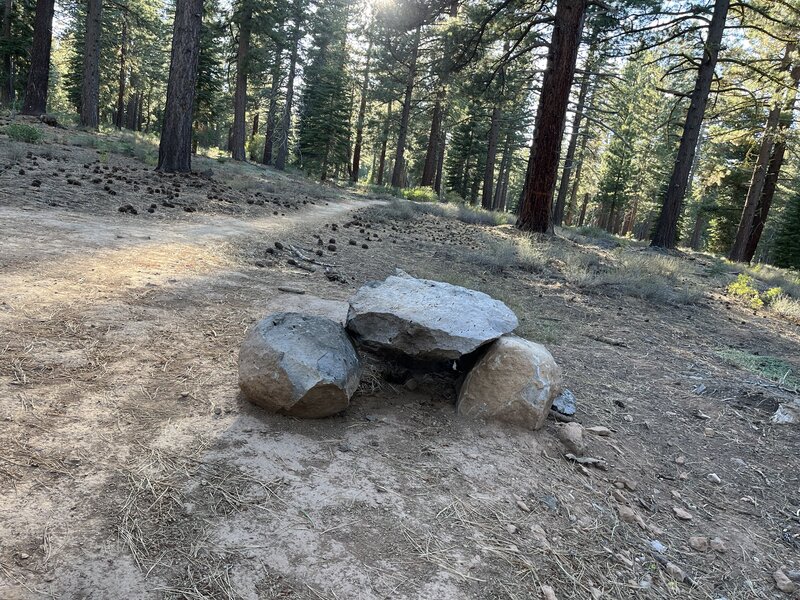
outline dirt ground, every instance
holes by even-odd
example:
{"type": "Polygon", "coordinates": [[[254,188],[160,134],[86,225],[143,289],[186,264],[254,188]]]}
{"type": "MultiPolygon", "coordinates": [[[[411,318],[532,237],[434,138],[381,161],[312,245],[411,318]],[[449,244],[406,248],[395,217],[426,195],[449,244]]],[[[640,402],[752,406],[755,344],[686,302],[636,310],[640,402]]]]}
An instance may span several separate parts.
{"type": "MultiPolygon", "coordinates": [[[[428,215],[396,221],[382,217],[380,200],[268,170],[199,160],[195,176],[160,176],[133,158],[64,145],[13,145],[1,139],[0,154],[0,598],[127,599],[173,598],[422,599],[539,599],[548,584],[559,598],[789,598],[775,588],[774,570],[800,571],[800,440],[797,425],[774,425],[771,414],[795,395],[725,361],[718,352],[724,347],[779,357],[800,369],[800,327],[729,304],[710,278],[699,301],[688,305],[659,304],[623,295],[589,293],[569,283],[559,270],[487,269],[468,254],[515,232],[428,215]],[[578,400],[578,422],[611,429],[610,437],[588,436],[590,456],[604,459],[609,469],[583,469],[564,458],[555,420],[536,433],[461,420],[454,415],[455,391],[445,377],[419,376],[410,384],[368,375],[344,415],[308,422],[266,414],[239,398],[236,369],[238,347],[248,326],[271,311],[293,309],[344,318],[347,298],[365,281],[384,277],[396,269],[479,288],[507,302],[521,318],[520,334],[549,346],[578,400]],[[328,265],[310,272],[291,263],[290,245],[328,265]],[[717,538],[714,549],[691,548],[691,536],[717,538]],[[303,289],[301,296],[278,288],[303,289]]],[[[702,260],[688,265],[688,276],[701,283],[710,277],[702,260]]],[[[605,249],[561,240],[578,251],[603,255],[605,249]]]]}

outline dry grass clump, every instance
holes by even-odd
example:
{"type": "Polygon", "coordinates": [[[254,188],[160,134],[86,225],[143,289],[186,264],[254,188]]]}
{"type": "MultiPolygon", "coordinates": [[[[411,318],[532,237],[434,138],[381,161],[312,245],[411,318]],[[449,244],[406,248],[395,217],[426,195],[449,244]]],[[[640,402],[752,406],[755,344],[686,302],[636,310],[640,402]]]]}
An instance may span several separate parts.
{"type": "Polygon", "coordinates": [[[781,295],[771,302],[769,306],[770,310],[784,318],[794,322],[800,323],[800,301],[785,295],[781,295]]]}
{"type": "Polygon", "coordinates": [[[746,269],[748,274],[758,280],[770,287],[780,287],[783,293],[795,299],[800,300],[800,275],[787,270],[764,264],[760,264],[746,269]]]}
{"type": "Polygon", "coordinates": [[[474,224],[488,226],[495,226],[514,223],[514,216],[508,213],[488,211],[462,204],[447,204],[431,202],[416,202],[395,198],[391,202],[373,209],[374,219],[379,222],[386,222],[392,220],[411,220],[417,215],[431,215],[442,218],[452,218],[468,224],[474,224]]]}
{"type": "Polygon", "coordinates": [[[698,300],[703,294],[689,282],[689,263],[676,258],[651,252],[640,252],[621,249],[610,254],[611,262],[597,267],[582,268],[578,265],[574,265],[565,271],[568,281],[586,289],[634,297],[660,303],[690,304],[698,300]]]}

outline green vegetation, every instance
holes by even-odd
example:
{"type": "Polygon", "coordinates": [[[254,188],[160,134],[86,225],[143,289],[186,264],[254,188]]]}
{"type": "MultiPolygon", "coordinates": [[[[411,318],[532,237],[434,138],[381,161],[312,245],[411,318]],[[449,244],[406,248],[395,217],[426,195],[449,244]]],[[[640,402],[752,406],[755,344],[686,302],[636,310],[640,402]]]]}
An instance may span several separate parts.
{"type": "Polygon", "coordinates": [[[414,187],[410,188],[403,189],[403,196],[409,200],[417,202],[438,202],[439,200],[438,194],[431,187],[414,187]]]}
{"type": "Polygon", "coordinates": [[[779,358],[751,353],[733,348],[725,348],[717,351],[717,354],[728,362],[781,386],[795,391],[800,390],[800,377],[792,365],[779,358]]]}
{"type": "Polygon", "coordinates": [[[34,126],[22,123],[12,123],[5,127],[3,131],[11,140],[28,143],[36,143],[40,142],[43,136],[41,130],[34,126]]]}

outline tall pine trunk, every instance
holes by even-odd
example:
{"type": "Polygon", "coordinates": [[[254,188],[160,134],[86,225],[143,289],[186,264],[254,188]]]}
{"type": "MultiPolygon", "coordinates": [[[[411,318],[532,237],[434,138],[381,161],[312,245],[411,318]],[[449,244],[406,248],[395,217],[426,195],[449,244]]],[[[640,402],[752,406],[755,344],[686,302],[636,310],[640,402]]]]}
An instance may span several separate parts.
{"type": "Polygon", "coordinates": [[[794,108],[797,94],[797,87],[800,82],[800,65],[795,65],[791,72],[792,83],[787,93],[775,141],[769,163],[766,177],[750,230],[743,260],[751,263],[761,237],[772,203],[785,156],[786,146],[786,135],[792,124],[794,108]]]}
{"type": "Polygon", "coordinates": [[[54,0],[37,0],[34,25],[33,40],[30,55],[30,65],[22,114],[39,116],[45,113],[47,108],[48,84],[50,68],[52,33],[52,25],[54,13],[54,0]]]}
{"type": "Polygon", "coordinates": [[[157,170],[167,172],[191,172],[193,106],[197,76],[203,6],[203,0],[177,0],[176,5],[167,93],[164,120],[161,133],[157,170]]]}
{"type": "Polygon", "coordinates": [[[80,125],[96,130],[99,126],[99,92],[100,74],[99,69],[102,9],[102,0],[87,0],[87,12],[85,24],[85,43],[83,61],[83,77],[81,93],[80,125]]]}
{"type": "Polygon", "coordinates": [[[775,103],[768,116],[756,161],[737,230],[736,236],[728,257],[732,262],[740,262],[744,260],[747,243],[751,230],[757,206],[763,191],[770,159],[772,153],[775,131],[779,123],[781,108],[780,104],[775,103]]]}
{"type": "Polygon", "coordinates": [[[366,55],[366,59],[361,89],[361,94],[356,127],[356,133],[351,174],[351,179],[354,183],[358,181],[359,175],[363,136],[363,132],[366,110],[367,99],[369,87],[370,65],[372,45],[372,38],[370,34],[366,55]]]}
{"type": "Polygon", "coordinates": [[[579,214],[578,221],[578,226],[581,227],[584,225],[588,206],[591,197],[587,191],[584,196],[579,214]]]}
{"type": "Polygon", "coordinates": [[[574,165],[574,161],[584,113],[587,103],[587,98],[589,91],[597,30],[595,29],[592,36],[579,91],[575,114],[572,125],[572,129],[563,168],[561,179],[553,212],[553,218],[554,226],[561,226],[563,220],[570,179],[574,165]]]}
{"type": "MultiPolygon", "coordinates": [[[[779,98],[783,89],[779,88],[773,98],[773,106],[768,115],[756,161],[737,230],[736,236],[729,254],[729,259],[735,262],[740,262],[745,259],[748,241],[752,230],[755,215],[761,199],[768,173],[769,165],[781,117],[783,106],[783,100],[779,98]]],[[[791,42],[786,46],[782,63],[782,70],[787,69],[791,63],[791,57],[797,46],[791,42]]]]}
{"type": "Polygon", "coordinates": [[[500,125],[501,110],[499,105],[495,104],[493,108],[490,123],[490,128],[487,137],[487,154],[484,172],[481,203],[483,208],[489,210],[493,210],[493,198],[494,176],[495,166],[500,125]]]}
{"type": "Polygon", "coordinates": [[[677,242],[678,226],[683,201],[686,193],[693,164],[712,81],[723,34],[730,0],[716,0],[704,48],[704,55],[698,71],[695,86],[690,98],[690,105],[687,113],[676,159],[651,244],[655,247],[674,248],[677,242]]]}
{"type": "Polygon", "coordinates": [[[558,0],[546,71],[544,75],[539,99],[533,143],[522,196],[520,214],[516,225],[522,230],[544,233],[553,231],[552,210],[553,195],[558,173],[560,148],[580,41],[588,0],[558,0]]]}
{"type": "Polygon", "coordinates": [[[280,86],[281,47],[276,49],[276,58],[273,66],[271,75],[272,79],[271,84],[265,136],[265,141],[263,157],[263,164],[268,165],[272,165],[273,159],[273,151],[275,128],[275,123],[278,93],[280,86]]]}
{"type": "Polygon", "coordinates": [[[390,127],[392,111],[392,101],[389,101],[381,139],[381,149],[376,184],[379,186],[383,185],[387,150],[390,127]]]}
{"type": "Polygon", "coordinates": [[[276,168],[280,170],[284,170],[288,156],[289,148],[288,146],[291,123],[291,115],[294,91],[294,85],[299,47],[301,37],[300,20],[301,16],[297,13],[294,32],[292,49],[289,68],[285,103],[282,118],[282,122],[281,135],[278,146],[278,151],[275,163],[276,168]]]}
{"type": "Polygon", "coordinates": [[[115,117],[115,127],[121,130],[124,124],[124,113],[125,107],[124,103],[126,90],[126,83],[127,79],[126,74],[127,44],[128,39],[127,24],[127,20],[123,19],[122,27],[121,44],[119,62],[118,85],[117,107],[115,117]]]}
{"type": "Polygon", "coordinates": [[[433,188],[437,169],[440,141],[440,134],[443,118],[444,108],[444,104],[446,100],[446,90],[443,83],[437,91],[432,117],[431,127],[426,150],[426,155],[420,185],[433,188]]]}
{"type": "Polygon", "coordinates": [[[0,69],[2,69],[2,84],[0,87],[0,104],[9,105],[13,104],[14,98],[14,67],[11,50],[7,46],[11,41],[11,24],[13,9],[13,0],[5,0],[4,7],[2,25],[2,29],[0,29],[0,38],[3,42],[0,46],[0,55],[2,58],[0,61],[0,69]]]}
{"type": "Polygon", "coordinates": [[[502,195],[501,197],[506,172],[509,168],[510,154],[512,135],[510,131],[506,135],[505,142],[501,158],[498,175],[492,203],[492,210],[500,210],[502,195]]]}
{"type": "Polygon", "coordinates": [[[252,20],[252,5],[245,0],[246,4],[242,11],[239,26],[239,36],[237,49],[236,76],[233,106],[234,110],[234,116],[231,148],[233,160],[246,161],[245,146],[246,130],[245,117],[247,98],[247,71],[249,59],[250,43],[252,20]]]}
{"type": "Polygon", "coordinates": [[[440,128],[439,133],[439,140],[437,150],[437,156],[436,173],[434,183],[434,189],[441,199],[443,198],[441,188],[443,176],[444,164],[444,159],[446,148],[446,134],[444,129],[440,128]]]}
{"type": "Polygon", "coordinates": [[[417,62],[420,40],[421,26],[417,25],[415,32],[414,37],[407,77],[404,100],[402,108],[395,158],[395,162],[393,170],[391,183],[392,187],[397,188],[403,187],[403,176],[405,168],[405,161],[404,157],[409,125],[412,98],[417,74],[417,62]]]}

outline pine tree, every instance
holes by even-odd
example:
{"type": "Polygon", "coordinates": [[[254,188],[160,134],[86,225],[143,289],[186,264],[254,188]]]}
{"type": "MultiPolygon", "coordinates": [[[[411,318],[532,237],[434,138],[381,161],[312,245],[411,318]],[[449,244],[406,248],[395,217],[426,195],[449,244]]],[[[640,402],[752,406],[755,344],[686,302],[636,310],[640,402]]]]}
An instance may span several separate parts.
{"type": "Polygon", "coordinates": [[[800,270],[800,194],[796,194],[792,198],[789,203],[784,212],[784,216],[774,246],[774,264],[780,267],[800,270]]]}
{"type": "Polygon", "coordinates": [[[351,97],[349,78],[347,72],[348,58],[346,44],[346,31],[349,6],[344,0],[332,0],[320,7],[312,24],[312,46],[309,51],[310,60],[305,70],[305,79],[300,105],[299,140],[300,164],[305,170],[318,174],[322,182],[334,171],[349,163],[349,124],[351,97]]]}

